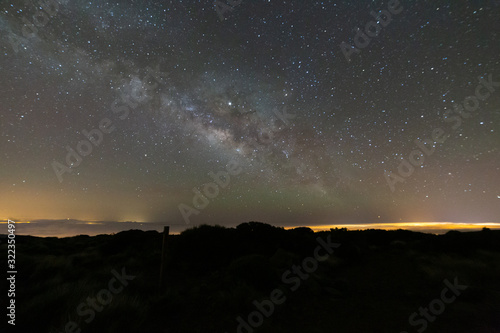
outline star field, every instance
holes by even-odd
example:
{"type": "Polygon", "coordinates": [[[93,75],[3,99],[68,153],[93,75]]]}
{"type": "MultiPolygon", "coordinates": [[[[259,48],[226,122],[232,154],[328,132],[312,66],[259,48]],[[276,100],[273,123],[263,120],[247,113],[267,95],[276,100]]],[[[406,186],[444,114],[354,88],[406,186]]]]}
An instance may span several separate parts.
{"type": "Polygon", "coordinates": [[[395,1],[243,1],[221,15],[212,1],[53,1],[40,4],[34,1],[7,1],[0,4],[0,67],[2,71],[0,98],[1,218],[167,222],[178,227],[187,226],[178,206],[184,203],[199,212],[190,216],[189,224],[235,224],[254,219],[279,225],[425,221],[474,222],[498,222],[500,197],[500,70],[499,1],[399,1],[400,13],[376,19],[370,12],[388,11],[395,1]],[[242,168],[202,210],[193,206],[194,189],[213,181],[208,174],[223,171],[232,160],[242,168]],[[383,28],[364,46],[356,36],[372,20],[383,28]],[[433,150],[429,155],[415,143],[431,139],[436,128],[441,128],[448,139],[423,146],[433,150]],[[415,160],[407,177],[398,167],[420,148],[423,160],[415,160]],[[472,95],[479,104],[468,116],[456,107],[472,95]],[[89,154],[68,160],[67,155],[79,147],[89,154]],[[359,51],[346,56],[341,43],[359,51]]]}

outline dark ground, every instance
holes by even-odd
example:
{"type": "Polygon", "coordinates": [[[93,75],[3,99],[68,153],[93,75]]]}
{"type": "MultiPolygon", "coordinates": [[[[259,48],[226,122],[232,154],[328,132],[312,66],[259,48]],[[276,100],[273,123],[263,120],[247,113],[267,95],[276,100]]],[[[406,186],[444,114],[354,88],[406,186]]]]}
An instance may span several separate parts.
{"type": "MultiPolygon", "coordinates": [[[[16,285],[16,324],[14,332],[165,332],[242,332],[309,332],[374,332],[457,332],[500,333],[500,231],[462,232],[453,231],[440,236],[406,231],[355,231],[337,230],[315,233],[306,228],[287,230],[251,221],[234,228],[203,226],[168,237],[165,281],[159,286],[162,234],[156,232],[128,231],[114,235],[82,236],[61,239],[16,236],[16,264],[18,271],[16,285]],[[329,256],[323,247],[317,252],[325,261],[306,260],[310,272],[287,272],[307,258],[314,257],[315,249],[319,246],[318,237],[328,244],[328,239],[341,245],[329,256]],[[282,302],[269,307],[270,294],[277,288],[284,293],[273,298],[282,302]],[[269,316],[258,314],[254,301],[261,303],[269,316]],[[239,326],[238,316],[247,323],[252,320],[257,328],[239,326]],[[447,286],[446,281],[460,285],[455,294],[447,286]],[[418,314],[433,305],[435,313],[418,314]],[[124,274],[128,276],[121,283],[113,277],[124,274]],[[99,295],[93,310],[91,303],[99,295]]],[[[7,253],[7,245],[4,239],[0,245],[1,253],[7,253]]],[[[6,268],[6,256],[2,256],[1,266],[6,268]]]]}

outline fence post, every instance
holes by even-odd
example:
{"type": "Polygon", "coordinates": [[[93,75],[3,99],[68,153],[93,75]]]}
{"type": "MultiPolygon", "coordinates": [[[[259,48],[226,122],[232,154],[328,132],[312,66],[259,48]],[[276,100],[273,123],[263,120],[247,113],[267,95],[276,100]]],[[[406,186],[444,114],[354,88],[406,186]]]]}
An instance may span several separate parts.
{"type": "Polygon", "coordinates": [[[162,286],[165,275],[165,264],[167,248],[167,238],[169,234],[169,226],[164,226],[163,235],[162,250],[161,257],[160,276],[159,285],[162,286]]]}

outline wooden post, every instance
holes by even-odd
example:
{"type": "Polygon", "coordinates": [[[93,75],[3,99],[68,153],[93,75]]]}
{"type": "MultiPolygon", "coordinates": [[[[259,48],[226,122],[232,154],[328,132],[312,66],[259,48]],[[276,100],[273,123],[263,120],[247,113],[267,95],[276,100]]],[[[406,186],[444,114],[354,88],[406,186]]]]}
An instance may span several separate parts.
{"type": "Polygon", "coordinates": [[[159,285],[162,286],[165,275],[165,264],[167,248],[167,238],[169,234],[169,226],[164,226],[163,237],[162,250],[161,257],[160,276],[159,285]]]}

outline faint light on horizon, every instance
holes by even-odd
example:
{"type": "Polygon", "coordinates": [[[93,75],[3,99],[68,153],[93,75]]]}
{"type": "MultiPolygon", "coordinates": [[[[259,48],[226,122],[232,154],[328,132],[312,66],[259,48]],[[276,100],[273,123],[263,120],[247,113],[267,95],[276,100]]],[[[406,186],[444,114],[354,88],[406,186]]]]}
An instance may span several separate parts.
{"type": "Polygon", "coordinates": [[[28,221],[15,221],[11,219],[0,219],[0,224],[7,224],[9,220],[15,222],[15,224],[28,224],[32,222],[28,221]]]}
{"type": "MultiPolygon", "coordinates": [[[[496,229],[500,229],[500,223],[492,222],[471,223],[467,222],[400,222],[396,223],[376,223],[354,224],[341,224],[325,225],[307,226],[314,231],[327,231],[334,228],[345,228],[349,230],[381,229],[386,230],[391,230],[404,229],[414,231],[420,231],[424,232],[430,230],[440,230],[444,232],[451,230],[464,230],[481,229],[486,227],[496,229]]],[[[296,227],[287,227],[284,229],[291,229],[296,227]]]]}

